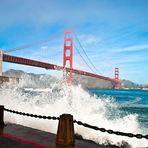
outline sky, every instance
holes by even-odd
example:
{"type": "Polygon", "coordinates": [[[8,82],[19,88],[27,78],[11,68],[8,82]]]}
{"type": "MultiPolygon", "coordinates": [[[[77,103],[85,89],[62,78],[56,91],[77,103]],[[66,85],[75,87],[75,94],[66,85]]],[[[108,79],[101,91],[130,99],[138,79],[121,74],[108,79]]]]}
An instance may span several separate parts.
{"type": "MultiPolygon", "coordinates": [[[[39,45],[33,46],[19,51],[11,52],[9,54],[23,57],[30,58],[61,65],[63,64],[63,46],[64,30],[69,29],[73,30],[74,34],[74,60],[73,67],[91,72],[91,69],[87,66],[78,53],[78,49],[89,64],[89,62],[85,55],[83,49],[87,53],[88,57],[97,69],[96,73],[110,77],[114,77],[114,68],[118,67],[120,71],[120,79],[127,79],[137,83],[148,84],[148,6],[148,0],[80,0],[38,0],[0,0],[0,48],[4,50],[12,49],[47,39],[49,41],[39,45]],[[81,44],[81,46],[77,39],[78,38],[81,44]]],[[[10,69],[16,69],[23,70],[27,72],[38,73],[57,73],[54,71],[48,71],[43,69],[20,65],[15,64],[3,63],[3,71],[10,69]]]]}

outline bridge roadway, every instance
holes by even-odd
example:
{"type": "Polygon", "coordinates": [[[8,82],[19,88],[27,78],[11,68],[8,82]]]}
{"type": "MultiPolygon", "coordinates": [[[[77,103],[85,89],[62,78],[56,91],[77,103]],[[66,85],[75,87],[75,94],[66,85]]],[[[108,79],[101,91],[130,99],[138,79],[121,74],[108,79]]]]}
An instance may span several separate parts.
{"type": "MultiPolygon", "coordinates": [[[[70,71],[70,68],[65,68],[62,66],[60,66],[53,64],[48,63],[35,60],[33,60],[21,57],[14,56],[5,54],[3,54],[3,61],[6,62],[21,64],[26,65],[37,67],[48,69],[57,70],[61,70],[65,69],[66,71],[70,71]]],[[[117,83],[118,83],[115,79],[103,76],[96,74],[95,74],[88,72],[80,70],[74,69],[72,69],[73,73],[74,73],[87,76],[94,77],[105,80],[113,82],[114,84],[117,83]]]]}

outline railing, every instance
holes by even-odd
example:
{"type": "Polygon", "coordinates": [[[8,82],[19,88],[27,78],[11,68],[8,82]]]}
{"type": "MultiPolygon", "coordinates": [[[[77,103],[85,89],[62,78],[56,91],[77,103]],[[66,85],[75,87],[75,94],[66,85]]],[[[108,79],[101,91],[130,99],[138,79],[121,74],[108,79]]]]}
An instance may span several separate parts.
{"type": "Polygon", "coordinates": [[[0,128],[3,128],[5,126],[4,123],[4,111],[8,112],[25,116],[37,118],[41,119],[54,120],[59,120],[58,128],[56,138],[56,143],[57,145],[66,146],[73,146],[75,141],[74,136],[74,123],[78,123],[77,124],[91,129],[96,130],[103,132],[107,132],[109,134],[114,134],[120,136],[124,136],[132,138],[134,137],[140,139],[144,138],[147,139],[148,139],[148,135],[136,134],[130,133],[126,133],[118,131],[114,131],[110,129],[100,128],[96,126],[93,126],[89,124],[81,122],[82,121],[73,120],[73,116],[69,114],[63,114],[59,116],[61,117],[50,116],[46,116],[38,115],[27,113],[17,111],[4,108],[4,106],[0,106],[0,128]]]}

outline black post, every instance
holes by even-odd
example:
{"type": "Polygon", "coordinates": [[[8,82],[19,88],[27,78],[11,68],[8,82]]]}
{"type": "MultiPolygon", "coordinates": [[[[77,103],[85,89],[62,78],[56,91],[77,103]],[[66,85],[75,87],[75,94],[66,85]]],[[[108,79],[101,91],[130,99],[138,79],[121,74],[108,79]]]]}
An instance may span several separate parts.
{"type": "Polygon", "coordinates": [[[4,126],[4,106],[0,105],[0,128],[3,128],[4,126]]]}

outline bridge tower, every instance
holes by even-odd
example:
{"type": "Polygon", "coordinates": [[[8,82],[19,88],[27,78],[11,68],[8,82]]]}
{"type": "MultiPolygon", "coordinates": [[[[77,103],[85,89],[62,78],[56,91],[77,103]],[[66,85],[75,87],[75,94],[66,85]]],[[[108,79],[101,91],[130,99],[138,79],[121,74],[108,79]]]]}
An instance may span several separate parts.
{"type": "Polygon", "coordinates": [[[73,35],[72,31],[68,30],[64,32],[64,45],[63,60],[63,67],[64,69],[63,74],[64,78],[66,75],[67,82],[70,83],[71,83],[72,79],[72,75],[73,61],[73,35]],[[69,69],[67,72],[66,68],[70,68],[69,69]],[[66,69],[66,73],[65,75],[65,71],[66,69]]]}
{"type": "Polygon", "coordinates": [[[1,49],[0,50],[0,76],[2,76],[2,65],[3,57],[3,53],[1,49]]]}
{"type": "Polygon", "coordinates": [[[119,75],[119,68],[115,68],[115,82],[116,80],[115,84],[115,88],[118,89],[120,88],[120,84],[119,75]]]}

